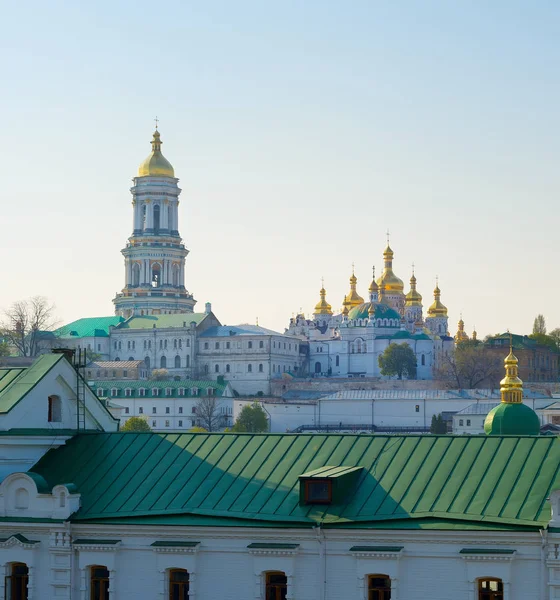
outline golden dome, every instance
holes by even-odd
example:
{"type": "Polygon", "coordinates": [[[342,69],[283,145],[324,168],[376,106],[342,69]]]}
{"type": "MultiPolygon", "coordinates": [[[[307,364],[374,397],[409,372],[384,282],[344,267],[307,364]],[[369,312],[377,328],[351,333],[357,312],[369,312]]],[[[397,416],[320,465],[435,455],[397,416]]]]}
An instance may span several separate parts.
{"type": "Polygon", "coordinates": [[[477,332],[475,327],[473,327],[472,338],[473,341],[477,341],[477,332]]]}
{"type": "Polygon", "coordinates": [[[436,287],[434,290],[434,301],[428,310],[428,317],[447,317],[447,308],[442,304],[440,299],[441,293],[438,285],[436,283],[436,287]]]}
{"type": "Polygon", "coordinates": [[[454,339],[455,339],[456,344],[457,343],[469,340],[468,335],[464,330],[464,322],[461,315],[459,322],[458,320],[458,329],[454,339]]]}
{"type": "Polygon", "coordinates": [[[326,300],[326,291],[323,285],[320,291],[320,300],[315,307],[314,314],[328,315],[332,315],[332,307],[326,300]]]}
{"type": "Polygon", "coordinates": [[[343,301],[343,307],[347,308],[348,310],[356,306],[358,306],[364,303],[364,299],[357,293],[356,289],[357,279],[353,270],[350,280],[350,291],[345,297],[343,301]]]}
{"type": "Polygon", "coordinates": [[[373,278],[368,289],[370,295],[374,293],[378,293],[379,289],[379,288],[375,280],[375,267],[373,267],[373,278]]]}
{"type": "Polygon", "coordinates": [[[173,167],[161,153],[161,143],[159,130],[156,129],[153,135],[152,146],[152,152],[140,165],[138,169],[138,177],[151,176],[158,176],[175,177],[173,167]]]}
{"type": "Polygon", "coordinates": [[[392,269],[392,262],[394,253],[388,244],[383,254],[384,258],[384,269],[382,275],[377,281],[377,285],[380,287],[384,284],[386,294],[387,293],[403,293],[404,287],[403,281],[395,275],[392,269]]]}
{"type": "Polygon", "coordinates": [[[510,344],[510,352],[504,360],[505,365],[506,375],[500,382],[501,400],[504,403],[521,403],[523,394],[522,388],[523,386],[522,380],[518,376],[518,360],[513,353],[512,347],[510,344]]]}
{"type": "Polygon", "coordinates": [[[411,290],[406,294],[405,301],[405,306],[407,307],[418,306],[422,307],[422,297],[420,293],[416,289],[416,284],[417,280],[413,272],[410,280],[410,284],[411,290]]]}

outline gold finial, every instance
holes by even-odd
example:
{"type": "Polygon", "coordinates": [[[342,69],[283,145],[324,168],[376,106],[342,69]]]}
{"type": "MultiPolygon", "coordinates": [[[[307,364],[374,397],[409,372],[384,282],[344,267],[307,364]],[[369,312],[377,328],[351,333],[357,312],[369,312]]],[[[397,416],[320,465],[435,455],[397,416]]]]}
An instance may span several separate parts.
{"type": "Polygon", "coordinates": [[[355,264],[353,260],[352,265],[352,275],[355,275],[355,264]]]}
{"type": "Polygon", "coordinates": [[[501,403],[522,403],[523,392],[522,387],[522,381],[518,376],[518,359],[513,353],[513,345],[512,334],[508,331],[510,339],[510,351],[508,355],[504,360],[505,365],[506,375],[500,383],[501,399],[501,403]]]}
{"type": "Polygon", "coordinates": [[[375,264],[374,266],[373,264],[372,269],[373,280],[375,280],[375,264]]]}
{"type": "Polygon", "coordinates": [[[324,287],[324,277],[321,277],[321,283],[323,289],[324,287]]]}
{"type": "Polygon", "coordinates": [[[412,276],[415,276],[415,265],[413,261],[412,266],[412,276]]]}
{"type": "Polygon", "coordinates": [[[387,243],[388,247],[390,244],[390,232],[388,228],[386,232],[387,243]]]}
{"type": "Polygon", "coordinates": [[[257,315],[256,320],[256,325],[259,326],[259,319],[257,315]]]}
{"type": "Polygon", "coordinates": [[[154,120],[155,122],[155,127],[157,131],[158,128],[159,120],[157,116],[157,114],[154,120]]]}

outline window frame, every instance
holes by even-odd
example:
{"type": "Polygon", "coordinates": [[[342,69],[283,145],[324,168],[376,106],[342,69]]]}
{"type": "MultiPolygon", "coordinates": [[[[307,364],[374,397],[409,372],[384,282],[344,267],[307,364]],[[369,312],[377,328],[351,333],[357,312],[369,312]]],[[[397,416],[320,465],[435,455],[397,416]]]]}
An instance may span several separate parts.
{"type": "Polygon", "coordinates": [[[12,562],[5,566],[9,568],[9,573],[5,576],[4,580],[5,600],[16,600],[23,599],[27,600],[29,593],[29,567],[26,563],[20,562],[12,562]],[[27,569],[27,573],[17,574],[14,572],[17,567],[24,567],[27,569]]]}
{"type": "Polygon", "coordinates": [[[331,479],[325,478],[311,478],[304,480],[304,502],[306,505],[315,504],[323,504],[327,505],[332,503],[333,489],[333,483],[331,479]],[[321,500],[316,500],[310,499],[310,487],[314,484],[327,484],[328,492],[328,498],[321,500]]]}
{"type": "Polygon", "coordinates": [[[282,600],[287,597],[288,587],[288,578],[285,571],[273,570],[264,572],[264,582],[265,600],[282,600]],[[269,580],[274,576],[283,576],[285,579],[285,583],[276,583],[269,580]]]}
{"type": "Polygon", "coordinates": [[[504,584],[503,579],[496,577],[481,577],[477,579],[477,600],[504,600],[504,584]],[[483,590],[482,585],[486,582],[498,582],[498,589],[501,584],[501,591],[499,588],[497,591],[487,590],[483,590]]]}
{"type": "Polygon", "coordinates": [[[110,576],[109,569],[104,565],[91,565],[89,568],[89,584],[90,590],[89,596],[90,600],[109,600],[110,596],[109,586],[110,588],[110,576]],[[107,577],[98,577],[94,576],[94,569],[104,569],[107,573],[107,577]],[[94,585],[95,582],[100,582],[100,595],[95,594],[96,591],[94,585]]]}
{"type": "Polygon", "coordinates": [[[391,596],[391,580],[390,575],[378,573],[366,575],[367,597],[368,600],[390,600],[391,596]],[[388,583],[388,587],[385,585],[382,587],[372,585],[375,579],[385,579],[388,583]]]}

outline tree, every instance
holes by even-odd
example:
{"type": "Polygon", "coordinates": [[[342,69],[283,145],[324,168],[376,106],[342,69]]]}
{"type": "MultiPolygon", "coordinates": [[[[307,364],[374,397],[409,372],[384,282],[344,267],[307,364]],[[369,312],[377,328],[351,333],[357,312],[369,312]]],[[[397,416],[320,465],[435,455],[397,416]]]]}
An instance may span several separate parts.
{"type": "Polygon", "coordinates": [[[381,374],[387,376],[397,376],[399,380],[405,376],[409,379],[416,379],[417,362],[415,353],[407,343],[403,342],[402,344],[390,343],[384,351],[379,357],[378,361],[381,369],[381,374]]]}
{"type": "Polygon", "coordinates": [[[533,329],[533,334],[546,334],[547,328],[546,330],[546,325],[544,316],[542,314],[538,314],[534,320],[533,329]]]}
{"type": "Polygon", "coordinates": [[[476,340],[465,340],[456,346],[453,352],[441,356],[435,375],[437,379],[443,380],[460,389],[472,389],[484,385],[492,387],[496,386],[503,373],[502,358],[493,353],[485,344],[476,340]]]}
{"type": "Polygon", "coordinates": [[[0,341],[0,357],[6,357],[10,355],[10,349],[8,343],[5,341],[0,341]]]}
{"type": "Polygon", "coordinates": [[[141,417],[133,416],[128,419],[125,423],[121,429],[121,431],[126,432],[141,432],[152,431],[145,417],[141,417]]]}
{"type": "Polygon", "coordinates": [[[535,340],[539,346],[543,346],[549,348],[551,351],[556,352],[558,351],[557,341],[550,335],[545,334],[541,333],[534,333],[527,336],[531,339],[535,340]]]}
{"type": "Polygon", "coordinates": [[[430,429],[430,433],[435,434],[443,434],[447,433],[447,426],[441,414],[435,415],[435,413],[432,417],[430,429]]]}
{"type": "Polygon", "coordinates": [[[242,432],[259,433],[268,431],[269,427],[267,416],[261,405],[257,402],[245,405],[240,412],[236,421],[231,431],[239,433],[242,432]]]}
{"type": "Polygon", "coordinates": [[[551,339],[554,343],[556,347],[556,351],[560,351],[560,328],[555,328],[548,334],[551,339]]]}
{"type": "Polygon", "coordinates": [[[36,357],[43,348],[42,342],[45,333],[53,330],[57,326],[54,317],[54,305],[50,304],[46,298],[41,296],[36,296],[27,300],[15,302],[10,308],[4,311],[4,319],[0,327],[0,335],[8,345],[14,347],[20,356],[27,357],[36,357]]]}
{"type": "Polygon", "coordinates": [[[219,403],[216,397],[212,396],[201,397],[195,406],[196,414],[196,422],[197,426],[202,427],[209,432],[218,431],[224,424],[224,416],[219,413],[219,403]]]}
{"type": "Polygon", "coordinates": [[[189,433],[205,433],[209,432],[203,427],[195,426],[188,430],[189,433]]]}
{"type": "Polygon", "coordinates": [[[159,368],[161,369],[153,369],[150,376],[150,380],[165,380],[169,379],[169,377],[168,370],[164,368],[159,368]]]}

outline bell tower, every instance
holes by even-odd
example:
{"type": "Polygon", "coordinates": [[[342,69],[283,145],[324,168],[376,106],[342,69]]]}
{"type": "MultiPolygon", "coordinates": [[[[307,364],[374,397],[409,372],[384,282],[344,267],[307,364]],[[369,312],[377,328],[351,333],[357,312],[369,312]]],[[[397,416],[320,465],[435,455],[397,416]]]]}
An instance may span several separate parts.
{"type": "Polygon", "coordinates": [[[152,152],[140,165],[132,187],[133,231],[122,253],[125,260],[125,287],[113,299],[116,314],[124,317],[180,313],[192,313],[196,302],[191,294],[185,289],[185,259],[188,253],[179,234],[178,211],[180,189],[172,167],[162,154],[160,134],[156,127],[151,144],[152,152]]]}

